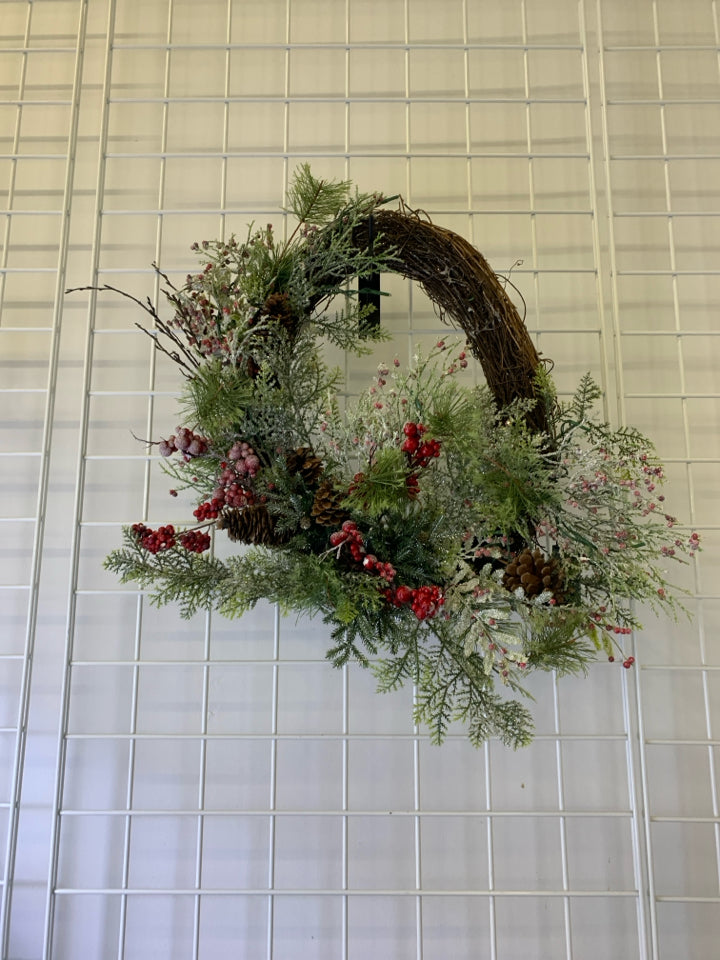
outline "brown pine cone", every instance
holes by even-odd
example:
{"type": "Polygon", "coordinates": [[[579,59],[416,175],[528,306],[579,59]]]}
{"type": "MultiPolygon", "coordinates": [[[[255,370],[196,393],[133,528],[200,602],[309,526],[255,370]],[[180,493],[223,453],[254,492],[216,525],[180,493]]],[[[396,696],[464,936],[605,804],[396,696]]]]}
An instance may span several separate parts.
{"type": "Polygon", "coordinates": [[[312,448],[308,447],[301,447],[286,456],[286,463],[289,474],[299,474],[308,485],[312,485],[323,474],[323,465],[321,459],[314,454],[312,448]]]}
{"type": "Polygon", "coordinates": [[[290,333],[293,333],[297,323],[297,318],[293,315],[289,296],[285,293],[274,293],[268,296],[263,306],[264,313],[270,318],[276,321],[290,333]]]}
{"type": "Polygon", "coordinates": [[[343,495],[335,489],[331,480],[326,479],[320,484],[316,493],[311,511],[311,515],[318,525],[329,527],[338,526],[348,518],[348,512],[342,505],[343,495]]]}
{"type": "Polygon", "coordinates": [[[218,519],[216,524],[218,529],[226,531],[230,540],[257,545],[277,546],[285,542],[289,535],[285,534],[279,534],[275,528],[274,522],[265,505],[257,504],[240,509],[234,508],[225,510],[218,519]]]}
{"type": "Polygon", "coordinates": [[[535,597],[545,591],[550,591],[558,605],[565,601],[563,577],[562,572],[555,558],[547,558],[540,549],[533,550],[527,548],[506,565],[503,580],[503,586],[512,593],[520,586],[528,597],[535,597]]]}
{"type": "Polygon", "coordinates": [[[286,293],[273,293],[268,296],[263,306],[265,313],[272,318],[284,321],[290,318],[291,314],[290,299],[286,293]]]}

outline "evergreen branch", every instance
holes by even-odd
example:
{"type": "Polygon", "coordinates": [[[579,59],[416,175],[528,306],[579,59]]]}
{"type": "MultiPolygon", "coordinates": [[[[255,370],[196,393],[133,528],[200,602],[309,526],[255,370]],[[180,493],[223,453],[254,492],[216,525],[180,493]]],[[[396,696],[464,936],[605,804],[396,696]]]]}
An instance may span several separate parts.
{"type": "Polygon", "coordinates": [[[124,529],[125,546],[110,552],[104,563],[104,568],[118,575],[121,583],[136,582],[142,587],[153,585],[155,589],[150,595],[151,601],[156,607],[178,602],[182,618],[190,619],[199,609],[211,610],[217,603],[223,582],[229,575],[229,570],[223,563],[215,558],[190,552],[179,547],[152,555],[140,547],[136,537],[128,527],[124,529]]]}
{"type": "Polygon", "coordinates": [[[291,243],[300,227],[305,224],[320,225],[336,217],[345,202],[351,187],[351,181],[337,181],[319,180],[313,176],[308,163],[303,163],[296,169],[288,190],[287,200],[289,211],[293,213],[299,222],[287,243],[291,243]]]}
{"type": "Polygon", "coordinates": [[[245,410],[252,403],[254,392],[252,384],[248,376],[237,367],[228,365],[217,359],[211,359],[197,369],[193,376],[186,381],[185,388],[180,400],[186,411],[186,421],[201,429],[206,434],[214,437],[225,434],[242,418],[245,410]]]}

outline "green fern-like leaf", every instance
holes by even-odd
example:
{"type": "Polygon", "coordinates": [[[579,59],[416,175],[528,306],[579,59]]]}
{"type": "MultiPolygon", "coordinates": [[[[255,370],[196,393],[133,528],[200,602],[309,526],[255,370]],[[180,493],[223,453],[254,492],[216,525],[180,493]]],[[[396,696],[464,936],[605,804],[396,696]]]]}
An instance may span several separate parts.
{"type": "Polygon", "coordinates": [[[303,163],[296,169],[288,190],[287,203],[289,211],[293,213],[300,223],[314,225],[325,224],[336,216],[346,202],[351,186],[351,181],[333,181],[314,178],[308,163],[303,163]]]}
{"type": "Polygon", "coordinates": [[[594,405],[602,397],[602,392],[589,373],[586,373],[581,380],[570,403],[570,408],[575,419],[579,421],[587,418],[590,414],[594,405]]]}

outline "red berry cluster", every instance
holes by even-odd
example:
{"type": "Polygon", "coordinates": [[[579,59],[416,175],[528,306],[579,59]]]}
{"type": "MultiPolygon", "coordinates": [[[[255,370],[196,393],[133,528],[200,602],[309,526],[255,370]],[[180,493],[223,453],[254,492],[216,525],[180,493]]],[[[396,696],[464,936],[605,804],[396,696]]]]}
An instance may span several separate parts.
{"type": "Polygon", "coordinates": [[[330,537],[330,546],[338,548],[338,555],[343,545],[347,544],[352,558],[355,562],[360,563],[367,572],[374,573],[390,584],[396,575],[395,569],[390,562],[380,561],[375,555],[367,553],[362,535],[354,522],[349,520],[344,522],[341,529],[332,533],[330,537]]]}
{"type": "Polygon", "coordinates": [[[613,633],[616,635],[630,635],[633,628],[620,626],[609,621],[605,617],[606,607],[601,605],[598,610],[591,614],[591,618],[596,624],[604,629],[609,633],[613,633]]]}
{"type": "Polygon", "coordinates": [[[434,439],[423,441],[422,436],[427,432],[427,428],[421,423],[407,422],[403,428],[405,439],[400,449],[407,454],[409,465],[412,471],[406,478],[406,484],[408,491],[408,497],[412,500],[416,499],[420,492],[418,477],[416,470],[427,467],[432,459],[439,457],[441,446],[439,441],[434,439]]]}
{"type": "Polygon", "coordinates": [[[172,525],[162,526],[154,530],[141,523],[137,523],[132,526],[132,531],[138,540],[141,546],[153,554],[172,548],[176,544],[175,534],[175,530],[172,525]]]}
{"type": "Polygon", "coordinates": [[[190,551],[198,553],[204,552],[210,547],[211,539],[208,534],[197,530],[190,530],[183,533],[177,538],[175,528],[171,525],[162,526],[155,530],[141,523],[137,523],[132,526],[132,531],[142,547],[153,554],[172,548],[179,542],[181,546],[190,551]]]}
{"type": "Polygon", "coordinates": [[[192,552],[201,553],[209,549],[211,542],[211,538],[208,533],[197,530],[189,530],[180,535],[179,541],[182,547],[192,552]]]}
{"type": "Polygon", "coordinates": [[[333,532],[330,536],[330,543],[332,547],[341,547],[346,543],[355,562],[362,562],[365,552],[364,541],[356,523],[348,520],[343,523],[341,530],[333,532]]]}
{"type": "Polygon", "coordinates": [[[364,569],[370,572],[376,573],[379,577],[389,583],[391,583],[397,572],[390,562],[385,562],[379,561],[373,554],[367,554],[362,561],[364,569]]]}
{"type": "Polygon", "coordinates": [[[410,500],[415,500],[419,495],[420,491],[420,487],[417,475],[413,473],[408,475],[405,482],[407,487],[407,494],[410,500]]]}
{"type": "Polygon", "coordinates": [[[200,504],[192,513],[200,522],[217,519],[225,501],[222,499],[213,497],[213,499],[200,504]]]}
{"type": "Polygon", "coordinates": [[[352,494],[364,480],[365,480],[366,476],[364,472],[359,472],[354,475],[353,479],[353,483],[348,487],[348,495],[352,494]]]}
{"type": "Polygon", "coordinates": [[[413,612],[420,621],[434,617],[444,604],[445,599],[440,588],[434,585],[427,585],[417,588],[413,588],[403,585],[393,589],[389,588],[384,591],[385,598],[396,607],[410,606],[413,612]]]}
{"type": "Polygon", "coordinates": [[[421,436],[427,432],[427,428],[422,424],[407,422],[402,429],[406,438],[401,447],[402,451],[408,454],[411,467],[416,468],[423,468],[428,466],[432,458],[439,458],[441,446],[439,441],[434,439],[426,441],[421,441],[421,436]]]}
{"type": "Polygon", "coordinates": [[[162,457],[168,457],[176,451],[181,452],[186,461],[204,454],[208,451],[208,440],[185,427],[178,427],[176,435],[171,435],[168,439],[159,441],[159,451],[162,457]]]}

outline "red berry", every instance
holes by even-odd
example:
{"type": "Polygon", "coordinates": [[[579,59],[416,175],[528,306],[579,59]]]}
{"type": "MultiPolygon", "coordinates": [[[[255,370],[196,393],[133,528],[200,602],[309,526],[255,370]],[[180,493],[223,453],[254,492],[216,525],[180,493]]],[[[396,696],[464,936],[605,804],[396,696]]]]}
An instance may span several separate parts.
{"type": "Polygon", "coordinates": [[[191,552],[202,553],[210,547],[211,541],[209,534],[201,531],[194,530],[183,533],[180,537],[180,542],[183,547],[191,552]]]}

